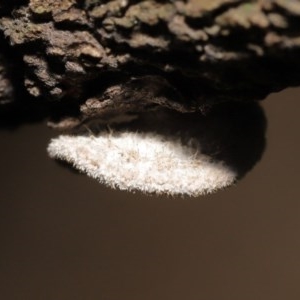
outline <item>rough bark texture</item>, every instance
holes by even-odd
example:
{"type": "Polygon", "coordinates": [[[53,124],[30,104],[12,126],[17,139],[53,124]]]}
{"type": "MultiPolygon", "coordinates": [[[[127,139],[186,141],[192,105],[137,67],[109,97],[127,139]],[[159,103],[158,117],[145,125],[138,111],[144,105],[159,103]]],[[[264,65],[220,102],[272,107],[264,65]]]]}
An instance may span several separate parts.
{"type": "Polygon", "coordinates": [[[237,0],[197,0],[151,1],[117,0],[111,1],[89,0],[7,0],[0,3],[0,108],[13,101],[13,86],[15,90],[15,103],[24,107],[28,103],[48,107],[66,118],[52,126],[64,129],[75,126],[83,121],[98,118],[108,121],[124,113],[134,113],[155,108],[162,105],[183,112],[199,110],[205,113],[211,105],[225,101],[249,101],[262,99],[270,93],[300,83],[300,1],[274,0],[241,1],[237,0]]]}

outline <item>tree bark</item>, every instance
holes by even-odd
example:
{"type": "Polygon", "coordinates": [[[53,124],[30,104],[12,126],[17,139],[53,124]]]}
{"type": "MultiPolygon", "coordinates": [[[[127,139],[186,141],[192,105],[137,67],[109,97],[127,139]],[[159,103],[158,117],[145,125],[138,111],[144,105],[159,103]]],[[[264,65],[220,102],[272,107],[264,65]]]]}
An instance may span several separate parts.
{"type": "Polygon", "coordinates": [[[176,0],[172,1],[150,0],[141,1],[127,0],[102,1],[96,0],[7,0],[0,3],[0,111],[18,107],[27,108],[40,107],[44,114],[53,116],[55,121],[52,125],[61,129],[68,129],[88,120],[96,118],[105,122],[125,113],[135,113],[163,106],[183,112],[201,111],[205,113],[212,105],[226,101],[253,101],[265,98],[268,94],[300,83],[300,1],[270,0],[243,1],[237,0],[176,0]]]}

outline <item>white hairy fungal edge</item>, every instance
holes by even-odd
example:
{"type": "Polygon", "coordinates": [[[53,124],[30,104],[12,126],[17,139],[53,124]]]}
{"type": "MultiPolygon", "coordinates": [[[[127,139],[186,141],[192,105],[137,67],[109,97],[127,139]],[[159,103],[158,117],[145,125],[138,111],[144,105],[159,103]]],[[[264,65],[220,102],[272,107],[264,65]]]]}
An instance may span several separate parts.
{"type": "Polygon", "coordinates": [[[237,176],[236,172],[221,162],[214,161],[208,156],[201,154],[200,145],[196,147],[182,144],[178,138],[151,133],[142,133],[126,132],[102,132],[96,136],[76,136],[62,135],[52,140],[48,147],[48,153],[53,158],[64,160],[70,163],[76,168],[110,187],[133,191],[138,190],[147,193],[196,196],[206,194],[230,185],[234,182],[237,176]]]}

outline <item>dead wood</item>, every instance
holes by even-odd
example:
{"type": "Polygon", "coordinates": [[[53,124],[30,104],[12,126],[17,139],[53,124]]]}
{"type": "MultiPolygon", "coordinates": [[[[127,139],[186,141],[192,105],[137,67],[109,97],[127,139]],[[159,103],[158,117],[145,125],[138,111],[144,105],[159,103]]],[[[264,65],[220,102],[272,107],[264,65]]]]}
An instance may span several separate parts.
{"type": "Polygon", "coordinates": [[[270,0],[243,1],[235,0],[197,0],[151,1],[117,0],[113,1],[85,0],[3,0],[0,5],[0,110],[11,105],[25,107],[30,104],[50,108],[51,114],[59,114],[63,121],[54,125],[62,129],[72,127],[88,119],[100,118],[106,122],[124,113],[134,113],[163,106],[183,112],[198,111],[205,112],[214,104],[226,101],[251,101],[264,99],[269,93],[300,84],[300,1],[270,0]]]}

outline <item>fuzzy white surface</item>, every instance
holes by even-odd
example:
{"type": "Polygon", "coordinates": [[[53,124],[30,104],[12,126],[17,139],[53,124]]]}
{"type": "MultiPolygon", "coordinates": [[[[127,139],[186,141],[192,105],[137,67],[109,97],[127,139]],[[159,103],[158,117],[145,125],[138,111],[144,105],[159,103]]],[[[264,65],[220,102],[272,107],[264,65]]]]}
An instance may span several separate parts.
{"type": "Polygon", "coordinates": [[[199,148],[182,145],[180,141],[175,139],[156,134],[151,134],[127,132],[113,133],[102,132],[97,136],[71,136],[63,135],[52,140],[48,147],[48,152],[51,157],[67,161],[81,171],[103,183],[114,188],[131,191],[138,190],[149,193],[177,195],[182,194],[193,196],[209,193],[232,184],[236,178],[236,173],[220,162],[215,162],[201,153],[199,148]]]}

